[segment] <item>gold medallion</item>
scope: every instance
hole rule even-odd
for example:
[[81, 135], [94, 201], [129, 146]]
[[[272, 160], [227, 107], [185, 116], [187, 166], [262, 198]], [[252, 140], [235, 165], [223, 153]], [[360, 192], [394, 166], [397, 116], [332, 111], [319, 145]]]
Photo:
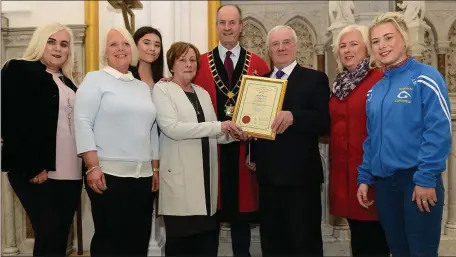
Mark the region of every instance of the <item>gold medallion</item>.
[[225, 112], [226, 116], [231, 117], [232, 117], [232, 116], [234, 112], [235, 107], [230, 105], [231, 106], [225, 106], [226, 108], [225, 107]]
[[251, 58], [252, 54], [247, 51], [246, 54], [243, 66], [242, 74], [240, 76], [234, 87], [228, 87], [224, 84], [219, 75], [215, 63], [213, 51], [208, 54], [208, 61], [212, 76], [217, 87], [227, 98], [225, 105], [225, 109], [224, 111], [226, 116], [231, 117], [234, 115], [235, 106], [234, 106], [236, 102], [235, 98], [239, 91], [239, 90], [243, 75], [247, 75], [250, 66]]

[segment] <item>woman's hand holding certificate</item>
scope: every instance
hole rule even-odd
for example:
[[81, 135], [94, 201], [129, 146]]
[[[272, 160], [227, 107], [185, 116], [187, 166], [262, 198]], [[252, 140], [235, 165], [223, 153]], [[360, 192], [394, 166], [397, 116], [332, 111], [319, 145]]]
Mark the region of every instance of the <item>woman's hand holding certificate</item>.
[[244, 141], [248, 139], [248, 137], [246, 133], [242, 131], [241, 127], [232, 121], [229, 120], [227, 121], [222, 122], [221, 127], [223, 133], [227, 135], [229, 135], [235, 139]]

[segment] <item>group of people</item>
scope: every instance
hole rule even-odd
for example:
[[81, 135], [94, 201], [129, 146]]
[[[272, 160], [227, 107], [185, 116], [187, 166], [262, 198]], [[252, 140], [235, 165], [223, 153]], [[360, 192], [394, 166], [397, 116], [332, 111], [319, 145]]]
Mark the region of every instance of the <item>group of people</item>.
[[[216, 48], [203, 54], [189, 42], [174, 42], [165, 55], [160, 31], [151, 27], [141, 27], [132, 35], [122, 27], [109, 29], [101, 46], [101, 69], [87, 74], [79, 86], [75, 85], [73, 33], [69, 28], [57, 23], [48, 24], [36, 30], [22, 58], [10, 60], [3, 66], [1, 104], [2, 167], [31, 221], [35, 235], [34, 256], [64, 256], [69, 232], [84, 183], [91, 202], [95, 231], [90, 248], [90, 256], [147, 256], [154, 203], [158, 206], [157, 213], [163, 217], [166, 230], [165, 256], [217, 256], [221, 223], [230, 224], [233, 256], [249, 256], [251, 223], [260, 224], [262, 256], [323, 256], [321, 194], [323, 171], [318, 144], [321, 136], [330, 135], [330, 210], [333, 215], [347, 218], [350, 226], [352, 255], [358, 256], [437, 256], [444, 199], [444, 190], [441, 177], [451, 145], [451, 124], [449, 103], [445, 80], [437, 70], [410, 57], [407, 27], [400, 13], [387, 13], [378, 17], [370, 27], [352, 24], [341, 31], [333, 48], [339, 71], [331, 87], [326, 73], [300, 66], [296, 60], [299, 41], [293, 29], [284, 25], [275, 26], [267, 35], [268, 51], [272, 61], [271, 68], [259, 57], [238, 45], [243, 26], [241, 8], [229, 3], [217, 10], [217, 30], [220, 42]], [[243, 74], [289, 80], [282, 109], [274, 119], [272, 129], [277, 135], [275, 140], [253, 139], [231, 120]], [[163, 78], [165, 56], [171, 77]]]

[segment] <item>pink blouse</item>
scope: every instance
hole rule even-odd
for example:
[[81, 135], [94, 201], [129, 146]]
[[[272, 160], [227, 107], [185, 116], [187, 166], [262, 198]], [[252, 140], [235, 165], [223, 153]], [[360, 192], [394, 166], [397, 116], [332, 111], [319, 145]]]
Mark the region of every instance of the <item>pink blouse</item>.
[[61, 180], [77, 180], [82, 179], [82, 159], [77, 156], [74, 128], [74, 118], [73, 111], [76, 93], [64, 84], [59, 77], [60, 73], [52, 73], [53, 78], [59, 89], [59, 108], [56, 141], [56, 171], [52, 172], [48, 172], [48, 177], [52, 179]]

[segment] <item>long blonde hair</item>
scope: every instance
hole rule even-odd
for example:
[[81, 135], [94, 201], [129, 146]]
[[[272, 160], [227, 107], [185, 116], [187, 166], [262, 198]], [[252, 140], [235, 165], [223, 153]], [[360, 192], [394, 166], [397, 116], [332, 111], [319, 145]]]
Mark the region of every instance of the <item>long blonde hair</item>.
[[62, 69], [63, 75], [70, 79], [76, 85], [73, 75], [74, 67], [74, 38], [72, 30], [68, 27], [59, 23], [54, 22], [43, 25], [39, 27], [35, 30], [27, 48], [24, 53], [22, 58], [19, 59], [30, 61], [37, 61], [41, 59], [44, 53], [47, 42], [50, 36], [62, 30], [66, 30], [70, 37], [69, 48], [69, 53], [67, 59], [63, 65]]
[[[397, 12], [388, 12], [375, 18], [369, 28], [369, 34], [368, 47], [370, 52], [373, 53], [372, 49], [371, 36], [372, 29], [378, 25], [384, 24], [389, 22], [393, 24], [394, 27], [398, 30], [402, 37], [405, 45], [405, 51], [408, 56], [412, 55], [411, 54], [410, 44], [408, 34], [408, 29], [402, 13]], [[376, 61], [374, 54], [371, 54], [370, 65], [372, 67], [378, 66], [379, 67], [383, 66], [377, 59]]]

